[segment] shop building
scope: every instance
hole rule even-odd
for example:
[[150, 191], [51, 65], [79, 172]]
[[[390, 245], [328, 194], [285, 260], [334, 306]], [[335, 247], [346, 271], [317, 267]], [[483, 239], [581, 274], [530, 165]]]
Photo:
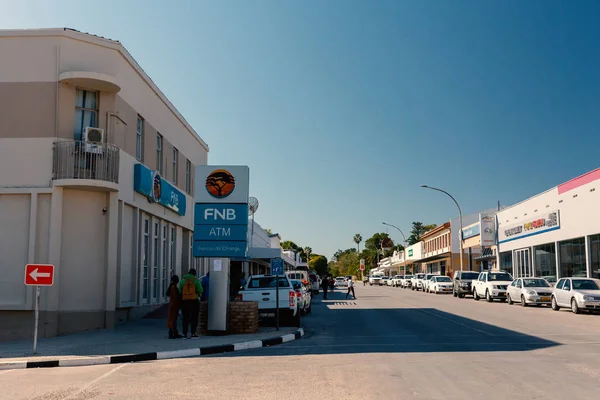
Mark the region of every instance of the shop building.
[[[479, 221], [463, 228], [463, 248], [466, 254], [467, 260], [465, 270], [475, 271], [479, 272], [497, 269], [496, 264], [496, 234], [495, 229], [496, 221], [496, 217], [495, 213], [489, 213], [481, 216]], [[482, 233], [482, 224], [481, 219], [484, 219], [483, 236]]]
[[423, 272], [422, 270], [420, 261], [422, 260], [424, 252], [424, 247], [422, 241], [407, 247], [406, 252], [406, 258], [403, 263], [406, 268], [406, 274], [413, 274]]
[[452, 269], [451, 233], [450, 226], [450, 222], [447, 222], [427, 232], [420, 237], [422, 244], [423, 252], [421, 260], [421, 272], [444, 275], [451, 273]]
[[564, 277], [589, 277], [600, 278], [600, 200], [600, 169], [596, 169], [519, 203], [498, 212], [497, 217], [498, 240], [497, 251], [499, 268], [511, 273], [515, 277], [537, 276], [553, 280]]
[[50, 263], [55, 265], [55, 285], [41, 290], [40, 337], [49, 337], [77, 331], [114, 327], [115, 323], [141, 316], [167, 302], [165, 295], [170, 275], [185, 272], [192, 263], [193, 187], [195, 165], [206, 165], [209, 148], [120, 43], [116, 41], [67, 29], [0, 31], [0, 53], [3, 61], [0, 76], [0, 253], [0, 340], [23, 339], [32, 335], [34, 291], [22, 283], [26, 263]]

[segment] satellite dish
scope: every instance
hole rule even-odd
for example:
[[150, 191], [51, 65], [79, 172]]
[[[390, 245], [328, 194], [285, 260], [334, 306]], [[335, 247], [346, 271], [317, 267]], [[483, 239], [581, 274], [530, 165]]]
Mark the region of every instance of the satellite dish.
[[259, 206], [259, 202], [257, 198], [253, 197], [249, 197], [248, 203], [249, 209], [249, 215], [254, 215], [254, 214], [257, 210]]

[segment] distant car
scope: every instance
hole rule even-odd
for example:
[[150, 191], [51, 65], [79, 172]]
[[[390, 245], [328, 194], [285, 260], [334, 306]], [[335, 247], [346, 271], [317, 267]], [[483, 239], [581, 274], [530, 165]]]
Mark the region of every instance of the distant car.
[[424, 278], [425, 274], [421, 273], [416, 273], [411, 279], [411, 290], [418, 290], [422, 288], [422, 279]]
[[552, 287], [545, 279], [539, 278], [517, 278], [507, 287], [507, 301], [510, 306], [515, 302], [520, 302], [524, 308], [530, 304], [539, 305], [545, 304], [549, 305], [551, 303]]
[[320, 280], [318, 276], [317, 275], [313, 273], [309, 273], [310, 286], [313, 294], [318, 294], [320, 290], [320, 283], [319, 285]]
[[421, 289], [425, 293], [428, 289], [429, 284], [432, 277], [435, 276], [439, 276], [439, 274], [435, 273], [429, 273], [431, 274], [426, 274], [421, 281], [422, 286]]
[[600, 280], [591, 278], [583, 278], [574, 277], [570, 278], [561, 278], [557, 283], [553, 290], [551, 301], [553, 311], [558, 311], [561, 307], [570, 308], [573, 313], [577, 314], [584, 310], [600, 310]]
[[381, 279], [383, 275], [380, 273], [375, 273], [369, 277], [369, 284], [370, 286], [375, 285], [380, 285]]
[[298, 306], [301, 313], [303, 315], [310, 313], [312, 309], [312, 298], [311, 289], [307, 286], [300, 280], [291, 280], [292, 285], [297, 297], [298, 302]]
[[334, 287], [346, 287], [347, 285], [346, 279], [343, 277], [336, 277], [334, 283]]
[[427, 288], [427, 292], [437, 294], [441, 293], [452, 294], [452, 289], [453, 283], [451, 278], [447, 276], [432, 276], [428, 284]]
[[391, 286], [396, 287], [400, 287], [401, 285], [402, 276], [400, 275], [395, 275], [392, 279]]
[[455, 271], [453, 281], [453, 296], [463, 298], [467, 295], [472, 295], [472, 282], [478, 279], [479, 273], [474, 271]]
[[379, 285], [382, 286], [380, 285], [387, 286], [388, 284], [388, 280], [390, 280], [390, 277], [388, 276], [383, 276], [380, 281]]

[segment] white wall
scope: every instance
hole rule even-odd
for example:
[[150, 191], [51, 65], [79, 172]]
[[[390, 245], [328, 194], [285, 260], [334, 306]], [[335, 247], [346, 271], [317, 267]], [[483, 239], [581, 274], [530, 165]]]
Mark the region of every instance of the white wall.
[[0, 140], [0, 187], [49, 187], [52, 177], [52, 160], [53, 154], [52, 150], [53, 146], [54, 138], [4, 138]]
[[[256, 248], [271, 248], [271, 239], [261, 226], [252, 219], [249, 219], [249, 226], [247, 235], [248, 239], [249, 246]], [[254, 225], [254, 228], [251, 227]]]

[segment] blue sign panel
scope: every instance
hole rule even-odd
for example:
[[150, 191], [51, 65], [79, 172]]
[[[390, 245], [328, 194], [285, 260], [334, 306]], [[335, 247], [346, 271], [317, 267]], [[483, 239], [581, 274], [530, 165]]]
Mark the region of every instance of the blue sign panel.
[[464, 229], [463, 230], [463, 240], [465, 239], [479, 235], [480, 235], [480, 225], [478, 224], [471, 227]]
[[226, 204], [222, 203], [218, 204], [196, 203], [194, 213], [194, 225], [243, 225], [247, 227], [248, 223], [248, 204]]
[[247, 241], [194, 241], [193, 246], [193, 257], [211, 257], [244, 258], [246, 255], [247, 245]]
[[134, 164], [134, 190], [139, 193], [145, 196], [151, 201], [158, 203], [172, 210], [178, 214], [184, 216], [186, 212], [186, 195], [161, 177], [157, 171], [151, 170], [142, 164]]
[[274, 275], [284, 275], [284, 264], [283, 259], [279, 258], [274, 258], [276, 259], [271, 259], [270, 263], [271, 269], [271, 274]]
[[201, 241], [208, 241], [212, 240], [223, 241], [247, 241], [247, 225], [222, 225], [195, 225], [194, 230], [194, 240]]

